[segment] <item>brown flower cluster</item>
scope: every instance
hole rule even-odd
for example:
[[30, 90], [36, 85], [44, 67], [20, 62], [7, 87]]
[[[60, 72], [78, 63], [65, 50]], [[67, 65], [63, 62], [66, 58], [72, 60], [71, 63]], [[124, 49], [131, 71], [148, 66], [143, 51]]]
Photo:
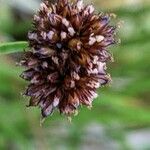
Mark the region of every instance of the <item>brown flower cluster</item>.
[[21, 63], [21, 65], [26, 67], [26, 70], [22, 73], [21, 77], [30, 82], [24, 94], [30, 97], [29, 106], [39, 106], [42, 112], [42, 116], [46, 117], [51, 114], [57, 108], [61, 113], [69, 116], [76, 113], [80, 105], [92, 106], [93, 99], [97, 97], [96, 89], [106, 84], [111, 80], [110, 75], [106, 73], [106, 62], [112, 59], [112, 55], [108, 52], [107, 47], [115, 43], [115, 27], [110, 25], [110, 16], [102, 13], [96, 14], [92, 5], [84, 5], [82, 0], [77, 0], [73, 3], [68, 0], [58, 0], [56, 4], [51, 4], [50, 1], [45, 1], [41, 3], [39, 11], [34, 17], [33, 25], [34, 27], [28, 34], [29, 46], [30, 50], [25, 52], [25, 56]]

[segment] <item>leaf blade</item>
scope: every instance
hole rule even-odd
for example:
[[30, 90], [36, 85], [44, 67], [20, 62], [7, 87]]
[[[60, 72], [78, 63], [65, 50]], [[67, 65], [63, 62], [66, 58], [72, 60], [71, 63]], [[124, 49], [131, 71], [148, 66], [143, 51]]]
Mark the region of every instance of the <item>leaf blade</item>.
[[20, 41], [18, 42], [12, 42], [0, 43], [0, 55], [3, 54], [8, 54], [18, 52], [24, 52], [22, 51], [28, 47], [28, 43], [25, 41]]

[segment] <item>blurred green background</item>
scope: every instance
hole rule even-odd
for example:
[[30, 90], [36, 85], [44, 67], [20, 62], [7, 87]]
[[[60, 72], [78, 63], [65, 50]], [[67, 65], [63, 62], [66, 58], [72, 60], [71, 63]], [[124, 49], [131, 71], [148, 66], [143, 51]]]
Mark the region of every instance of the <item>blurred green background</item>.
[[[20, 53], [10, 55], [0, 56], [0, 150], [150, 150], [150, 0], [104, 0], [84, 0], [87, 2], [93, 3], [96, 7], [98, 11], [112, 12], [117, 14], [118, 20], [122, 20], [124, 23], [119, 32], [122, 43], [116, 47], [110, 49], [116, 61], [108, 66], [108, 67], [113, 79], [113, 83], [110, 87], [106, 87], [99, 90], [99, 96], [94, 102], [92, 110], [89, 110], [83, 107], [80, 111], [79, 115], [73, 118], [72, 123], [69, 123], [66, 118], [62, 117], [56, 112], [52, 117], [48, 117], [42, 127], [40, 127], [40, 110], [37, 108], [26, 108], [25, 106], [28, 102], [28, 98], [23, 98], [20, 93], [22, 92], [27, 84], [23, 80], [18, 77], [22, 70], [22, 69], [15, 66], [16, 61], [18, 61], [21, 55]], [[32, 0], [28, 1], [22, 0], [0, 0], [0, 42], [26, 40], [27, 31], [31, 28], [31, 20], [34, 13], [38, 8], [40, 0]]]

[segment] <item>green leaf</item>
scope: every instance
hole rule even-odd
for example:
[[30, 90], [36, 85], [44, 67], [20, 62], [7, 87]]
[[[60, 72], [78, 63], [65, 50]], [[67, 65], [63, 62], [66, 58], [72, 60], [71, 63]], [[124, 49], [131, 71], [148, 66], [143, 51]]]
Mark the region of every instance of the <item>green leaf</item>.
[[27, 48], [28, 44], [26, 41], [21, 41], [19, 42], [14, 42], [0, 43], [0, 54], [8, 54], [18, 52], [23, 52], [23, 50]]

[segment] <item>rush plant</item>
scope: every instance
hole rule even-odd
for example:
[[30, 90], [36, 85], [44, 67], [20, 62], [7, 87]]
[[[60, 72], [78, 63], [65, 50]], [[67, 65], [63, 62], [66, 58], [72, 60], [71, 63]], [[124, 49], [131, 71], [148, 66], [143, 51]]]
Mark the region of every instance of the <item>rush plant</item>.
[[82, 0], [76, 0], [72, 2], [68, 0], [59, 0], [53, 4], [49, 1], [45, 1], [41, 3], [39, 11], [34, 15], [33, 24], [33, 28], [28, 33], [28, 42], [5, 43], [0, 45], [0, 53], [6, 54], [12, 52], [23, 51], [25, 48], [24, 57], [19, 64], [26, 68], [21, 77], [29, 82], [29, 84], [24, 94], [25, 95], [30, 97], [29, 106], [39, 106], [41, 109], [42, 116], [45, 117], [52, 114], [55, 109], [59, 110], [61, 114], [69, 116], [76, 114], [80, 106], [84, 105], [91, 108], [93, 100], [98, 96], [96, 90], [101, 87], [107, 84], [111, 81], [111, 77], [106, 71], [106, 63], [113, 60], [112, 56], [108, 50], [109, 45], [116, 44], [115, 34], [116, 36], [116, 26], [110, 25], [111, 18], [109, 14], [101, 13], [96, 14], [94, 7], [91, 5], [84, 5]]

